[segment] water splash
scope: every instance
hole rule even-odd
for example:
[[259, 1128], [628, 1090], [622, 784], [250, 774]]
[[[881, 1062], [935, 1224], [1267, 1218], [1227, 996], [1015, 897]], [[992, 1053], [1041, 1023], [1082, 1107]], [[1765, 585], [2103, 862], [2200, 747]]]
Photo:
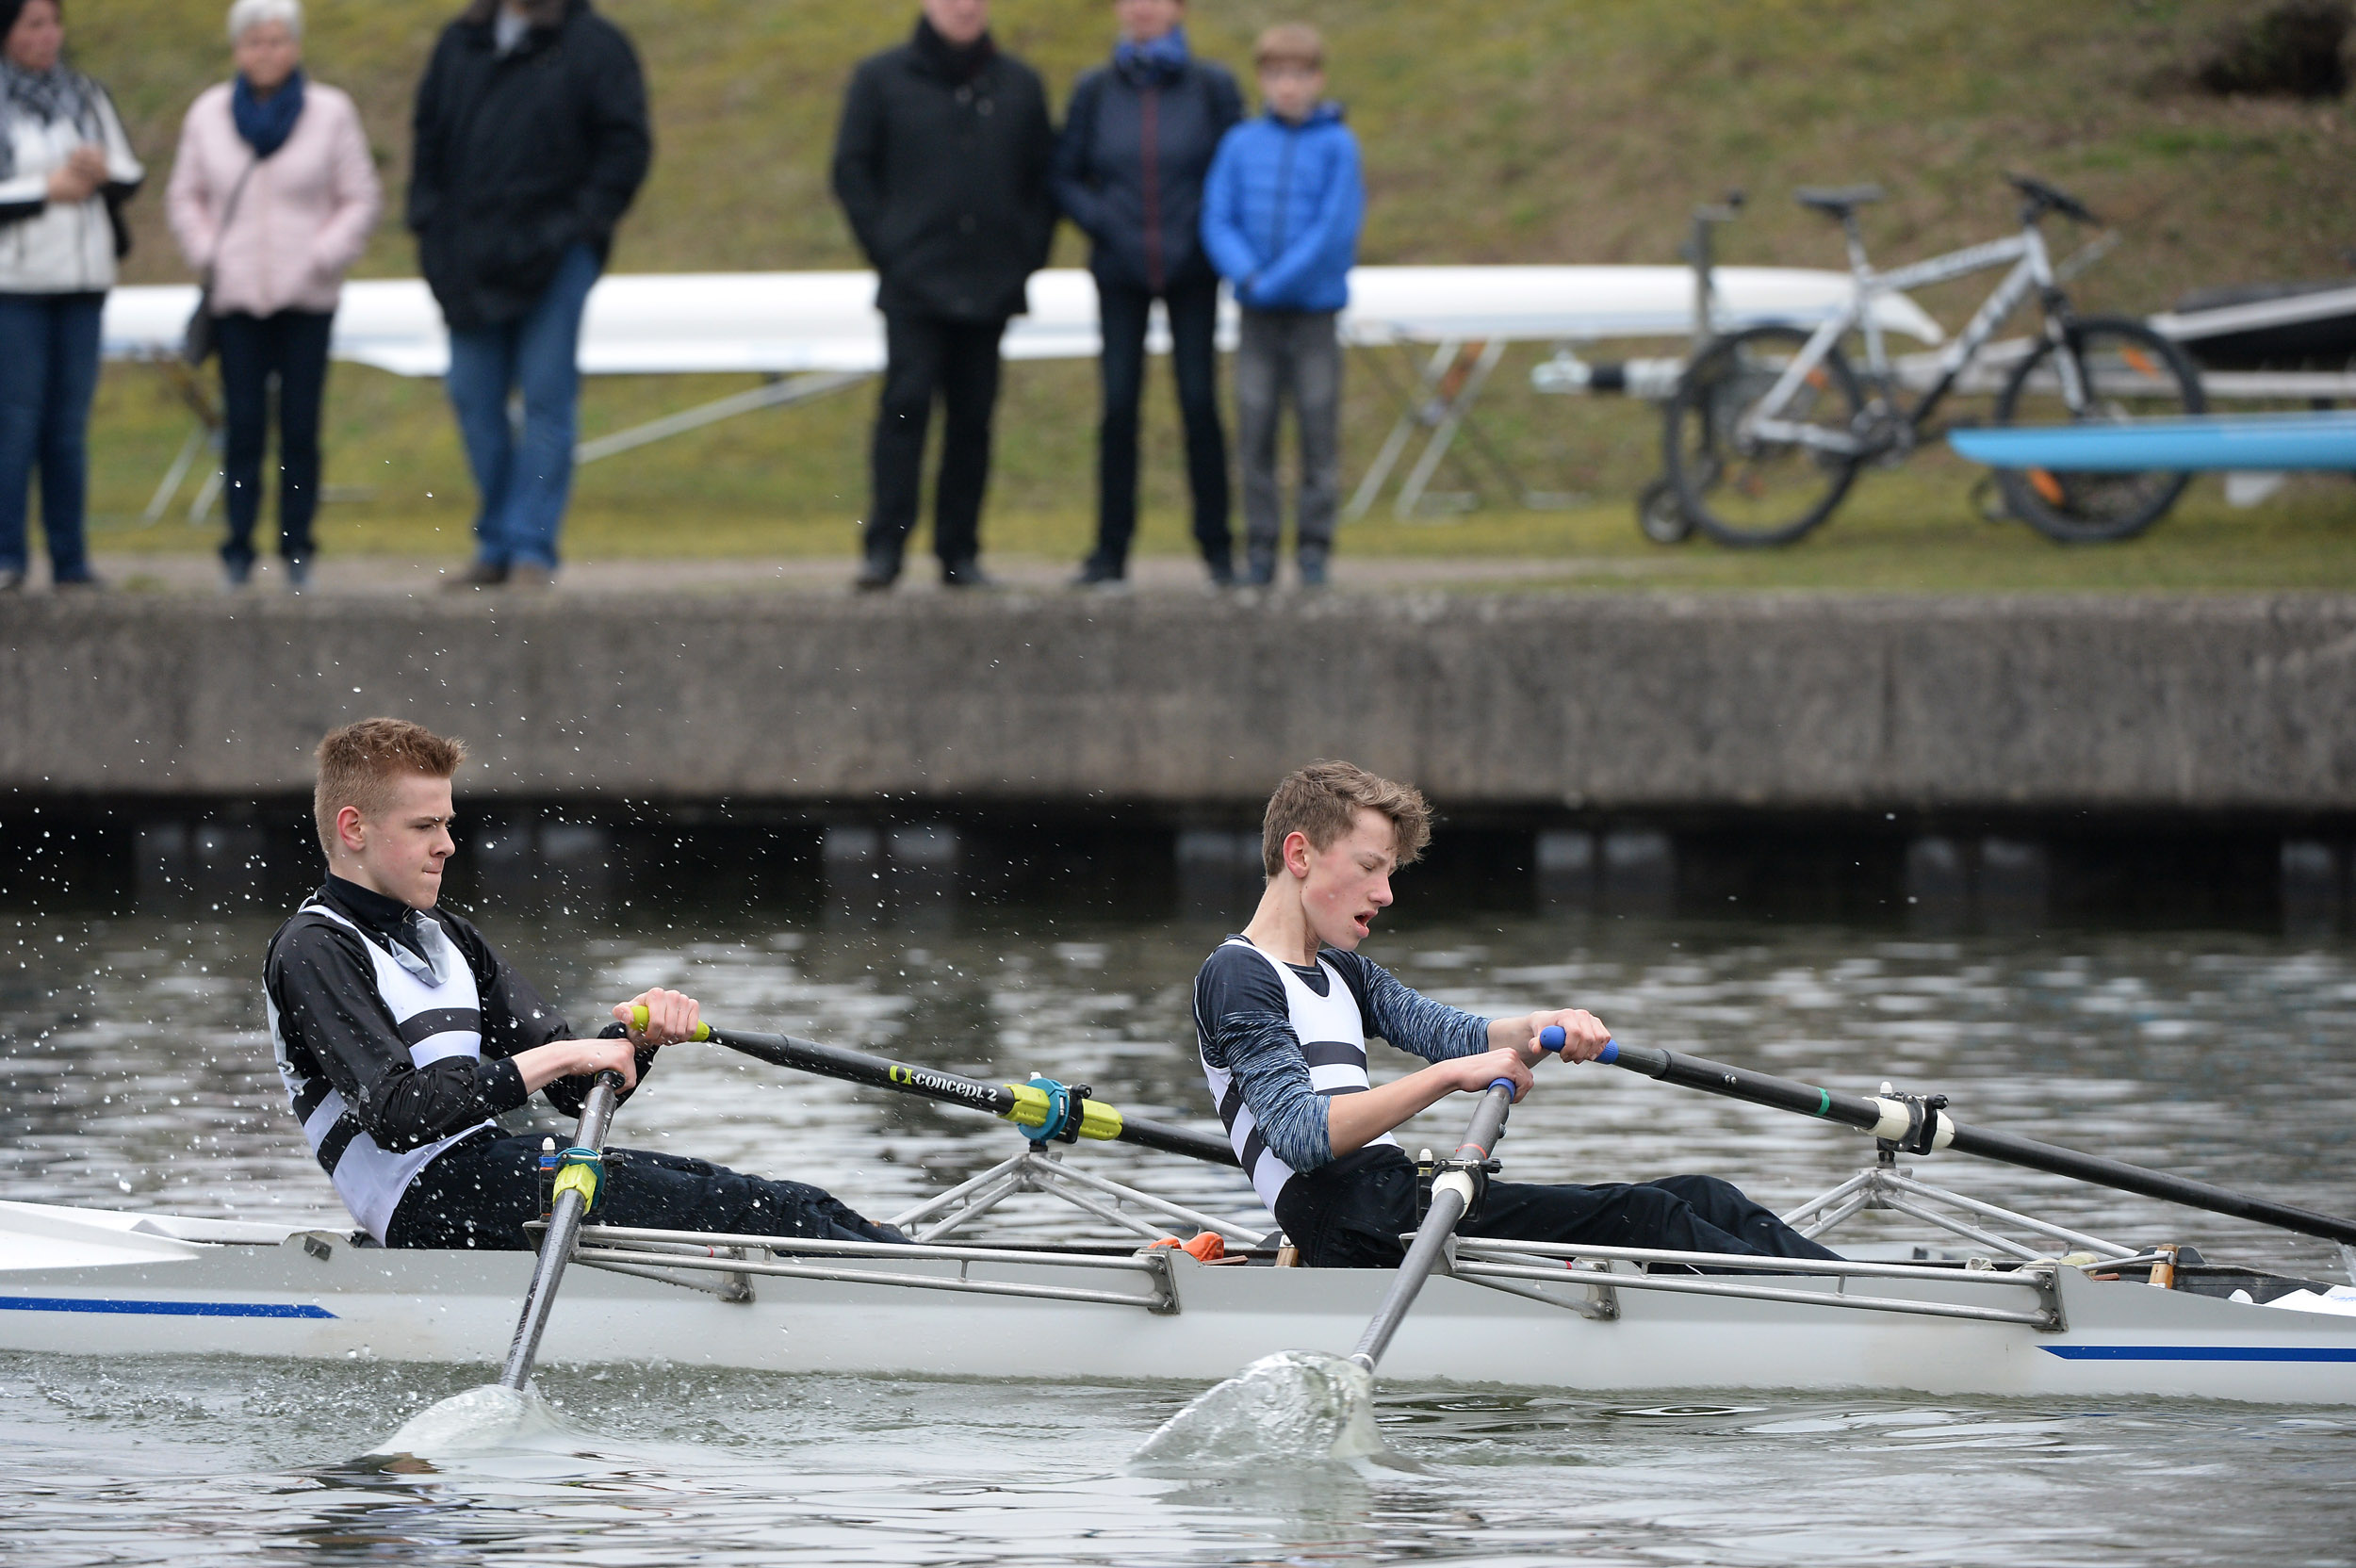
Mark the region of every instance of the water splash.
[[374, 1451], [384, 1455], [403, 1455], [424, 1460], [458, 1455], [517, 1450], [574, 1450], [581, 1441], [536, 1393], [529, 1389], [518, 1392], [499, 1384], [480, 1385], [439, 1401], [415, 1415]]
[[1135, 1462], [1155, 1466], [1231, 1468], [1278, 1462], [1308, 1462], [1388, 1457], [1374, 1421], [1372, 1375], [1353, 1361], [1317, 1352], [1284, 1351], [1267, 1356], [1195, 1398], [1145, 1441], [1133, 1457]]

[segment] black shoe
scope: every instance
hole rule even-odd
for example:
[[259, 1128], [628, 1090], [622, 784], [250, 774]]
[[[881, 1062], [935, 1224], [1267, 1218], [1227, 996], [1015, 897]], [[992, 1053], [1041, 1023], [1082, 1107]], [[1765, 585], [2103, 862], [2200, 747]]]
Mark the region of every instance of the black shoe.
[[452, 590], [480, 589], [503, 585], [509, 580], [510, 569], [507, 564], [477, 561], [459, 574], [445, 580], [444, 587]]
[[1069, 585], [1074, 589], [1099, 589], [1117, 591], [1127, 586], [1123, 566], [1092, 556], [1083, 563]]
[[866, 556], [854, 581], [855, 589], [864, 592], [888, 591], [894, 583], [901, 571], [900, 562], [895, 558], [879, 554]]
[[970, 558], [962, 561], [944, 563], [941, 569], [941, 581], [944, 587], [959, 589], [990, 589], [1000, 586], [998, 581], [984, 571], [977, 559]]
[[1212, 587], [1222, 589], [1237, 585], [1237, 578], [1231, 561], [1215, 561], [1206, 563], [1209, 582]]
[[1265, 559], [1254, 556], [1249, 563], [1241, 585], [1261, 588], [1271, 586], [1275, 580], [1276, 564], [1272, 555]]
[[106, 586], [103, 579], [94, 574], [87, 574], [76, 577], [53, 580], [53, 590], [60, 594], [101, 591]]

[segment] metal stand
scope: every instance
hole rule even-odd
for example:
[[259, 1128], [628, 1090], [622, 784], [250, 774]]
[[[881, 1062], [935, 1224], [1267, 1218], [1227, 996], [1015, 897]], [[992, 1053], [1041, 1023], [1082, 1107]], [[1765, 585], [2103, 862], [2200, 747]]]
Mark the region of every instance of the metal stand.
[[[1530, 491], [1472, 417], [1473, 407], [1509, 346], [1501, 338], [1483, 341], [1447, 340], [1438, 344], [1416, 376], [1412, 391], [1395, 379], [1379, 352], [1368, 353], [1363, 360], [1400, 406], [1401, 414], [1344, 511], [1344, 520], [1358, 521], [1369, 512], [1419, 430], [1431, 433], [1394, 501], [1393, 514], [1403, 521], [1432, 513], [1461, 514], [1480, 505], [1479, 492], [1430, 493], [1428, 489], [1443, 460], [1450, 456], [1460, 433], [1471, 441], [1476, 451], [1520, 504], [1530, 510], [1562, 510], [1577, 503], [1574, 496]], [[1402, 344], [1398, 351], [1413, 366], [1413, 350]]]
[[1124, 1210], [1132, 1208], [1219, 1233], [1226, 1240], [1250, 1248], [1263, 1244], [1263, 1233], [1067, 1166], [1059, 1155], [1035, 1145], [911, 1209], [892, 1217], [891, 1222], [919, 1243], [935, 1241], [964, 1228], [1009, 1198], [1024, 1192], [1047, 1193], [1149, 1241], [1162, 1239], [1170, 1227]]

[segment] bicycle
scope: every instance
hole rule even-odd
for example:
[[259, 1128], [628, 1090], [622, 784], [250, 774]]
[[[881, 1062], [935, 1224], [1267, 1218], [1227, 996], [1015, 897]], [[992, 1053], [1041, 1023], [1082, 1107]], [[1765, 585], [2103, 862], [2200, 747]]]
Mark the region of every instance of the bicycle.
[[[1856, 286], [1851, 302], [1814, 331], [1775, 324], [1715, 336], [1694, 355], [1667, 407], [1666, 468], [1684, 514], [1712, 539], [1734, 547], [1782, 545], [1801, 538], [1833, 513], [1867, 462], [1895, 466], [1922, 443], [1941, 402], [1979, 369], [1993, 335], [2032, 292], [2043, 313], [2043, 331], [2036, 339], [2000, 346], [1988, 360], [2013, 359], [1993, 405], [1996, 424], [2086, 423], [2205, 411], [2199, 374], [2178, 347], [2136, 319], [2074, 315], [2047, 249], [2039, 223], [2052, 213], [2092, 226], [2100, 222], [2083, 204], [2039, 180], [2007, 174], [2022, 200], [2020, 234], [1883, 273], [1873, 269], [1859, 234], [1856, 209], [1882, 198], [1877, 187], [1800, 190], [1796, 200], [1842, 224]], [[2077, 473], [2035, 469], [1996, 471], [2006, 509], [2048, 537], [2065, 543], [2119, 540], [2138, 534], [2169, 509], [2191, 480], [2187, 473]], [[1916, 366], [1894, 371], [1869, 305], [1879, 295], [1921, 287], [2008, 264], [2011, 270], [1955, 338], [1919, 374], [1928, 381], [1909, 407], [1901, 395]], [[1851, 332], [1862, 332], [1866, 360], [1862, 379], [1841, 347]]]

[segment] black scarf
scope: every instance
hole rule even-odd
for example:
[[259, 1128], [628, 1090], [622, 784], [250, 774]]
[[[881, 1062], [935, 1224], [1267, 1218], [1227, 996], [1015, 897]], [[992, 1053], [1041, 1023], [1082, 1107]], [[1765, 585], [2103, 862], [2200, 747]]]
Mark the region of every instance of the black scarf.
[[930, 70], [960, 87], [972, 83], [990, 62], [996, 52], [992, 38], [987, 31], [970, 44], [954, 45], [935, 28], [928, 18], [920, 18], [912, 43], [919, 57]]

